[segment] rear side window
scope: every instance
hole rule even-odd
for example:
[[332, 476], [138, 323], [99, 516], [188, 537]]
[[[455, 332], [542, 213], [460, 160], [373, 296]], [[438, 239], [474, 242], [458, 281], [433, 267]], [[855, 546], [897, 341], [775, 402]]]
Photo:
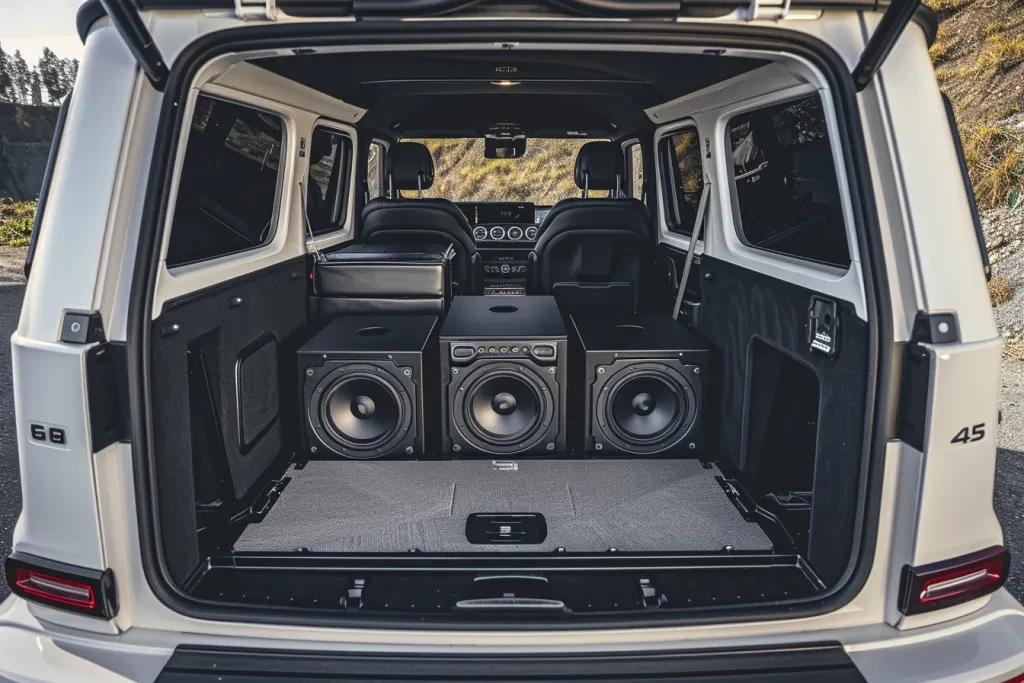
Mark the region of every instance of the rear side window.
[[813, 95], [805, 98], [752, 111], [730, 120], [729, 131], [735, 186], [734, 201], [743, 238], [752, 246], [792, 256], [846, 268], [851, 264], [838, 183], [824, 111], [819, 96]]
[[642, 201], [644, 198], [644, 173], [642, 147], [639, 143], [634, 143], [629, 147], [628, 154], [628, 158], [630, 162], [631, 182], [631, 197]]
[[665, 175], [664, 184], [666, 191], [665, 201], [668, 208], [666, 215], [669, 232], [688, 236], [692, 234], [704, 185], [699, 133], [696, 129], [690, 128], [671, 134], [660, 141], [660, 150]]
[[378, 142], [372, 142], [369, 147], [366, 178], [368, 199], [373, 199], [382, 196], [383, 192], [382, 186], [383, 168], [383, 161], [385, 153], [384, 146]]
[[279, 166], [281, 157], [284, 124], [280, 117], [245, 106], [200, 95], [198, 99], [186, 150], [171, 231], [167, 260], [168, 267], [201, 261], [247, 250], [267, 243], [272, 239], [275, 209], [279, 186]]
[[309, 158], [309, 177], [307, 191], [307, 215], [314, 235], [320, 235], [337, 230], [343, 226], [346, 216], [349, 174], [352, 145], [350, 138], [342, 133], [319, 127], [314, 129], [311, 139]]

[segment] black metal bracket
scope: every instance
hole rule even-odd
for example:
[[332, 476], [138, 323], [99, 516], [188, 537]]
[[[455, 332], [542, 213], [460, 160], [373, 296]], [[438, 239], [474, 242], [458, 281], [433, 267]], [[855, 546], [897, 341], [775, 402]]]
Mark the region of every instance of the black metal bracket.
[[893, 0], [883, 15], [876, 29], [868, 41], [858, 63], [851, 73], [857, 92], [864, 90], [879, 70], [902, 33], [920, 7], [920, 0]]
[[128, 397], [128, 379], [126, 353], [126, 345], [122, 342], [111, 342], [107, 341], [92, 347], [86, 352], [85, 363], [89, 422], [93, 452], [98, 452], [116, 442], [130, 442], [132, 433]]

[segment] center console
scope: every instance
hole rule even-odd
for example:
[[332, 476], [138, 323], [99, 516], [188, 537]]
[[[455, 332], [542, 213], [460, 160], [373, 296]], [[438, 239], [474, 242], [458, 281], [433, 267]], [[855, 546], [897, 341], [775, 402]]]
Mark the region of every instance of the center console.
[[529, 268], [528, 255], [537, 241], [539, 225], [550, 209], [538, 207], [531, 203], [506, 203], [481, 202], [477, 203], [457, 203], [473, 227], [473, 236], [482, 260], [485, 295], [525, 295]]

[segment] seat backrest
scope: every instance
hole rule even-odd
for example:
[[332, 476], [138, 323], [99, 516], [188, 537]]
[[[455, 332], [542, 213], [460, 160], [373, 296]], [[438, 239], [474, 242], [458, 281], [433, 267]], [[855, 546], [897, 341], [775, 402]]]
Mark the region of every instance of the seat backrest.
[[385, 170], [390, 198], [376, 198], [366, 204], [362, 212], [361, 239], [368, 242], [435, 244], [451, 244], [455, 253], [453, 260], [453, 279], [461, 293], [474, 293], [477, 289], [479, 258], [469, 222], [463, 213], [451, 202], [445, 199], [402, 199], [399, 194], [402, 190], [415, 190], [420, 193], [432, 185], [434, 177], [433, 161], [428, 148], [421, 143], [399, 142], [391, 146], [385, 161]]
[[[594, 141], [582, 146], [575, 161], [575, 182], [583, 190], [584, 198], [562, 200], [555, 205], [542, 223], [532, 259], [534, 263], [531, 289], [537, 293], [555, 294], [564, 313], [591, 307], [605, 311], [610, 307], [635, 310], [642, 264], [650, 250], [649, 214], [643, 203], [635, 199], [620, 197], [624, 168], [622, 148], [614, 142]], [[589, 190], [609, 190], [609, 198], [588, 199]]]

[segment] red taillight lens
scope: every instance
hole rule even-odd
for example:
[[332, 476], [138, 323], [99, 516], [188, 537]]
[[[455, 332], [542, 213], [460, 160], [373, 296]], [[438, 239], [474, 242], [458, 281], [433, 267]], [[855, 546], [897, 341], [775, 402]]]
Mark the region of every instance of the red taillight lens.
[[96, 607], [96, 598], [93, 589], [85, 584], [60, 578], [55, 576], [19, 567], [15, 572], [15, 585], [11, 589], [17, 588], [26, 595], [36, 597], [42, 601], [91, 610]]
[[1024, 683], [1024, 673], [1016, 676], [1003, 682], [1004, 683]]
[[951, 560], [918, 567], [904, 567], [900, 594], [900, 611], [907, 615], [918, 614], [956, 605], [992, 593], [1003, 586], [1008, 576], [1010, 561], [1009, 553], [1003, 546], [996, 546], [979, 552]]
[[69, 565], [21, 553], [16, 553], [6, 559], [4, 566], [6, 582], [14, 594], [27, 600], [57, 608], [106, 619], [113, 618], [117, 613], [117, 602], [113, 576], [110, 570], [101, 571]]

